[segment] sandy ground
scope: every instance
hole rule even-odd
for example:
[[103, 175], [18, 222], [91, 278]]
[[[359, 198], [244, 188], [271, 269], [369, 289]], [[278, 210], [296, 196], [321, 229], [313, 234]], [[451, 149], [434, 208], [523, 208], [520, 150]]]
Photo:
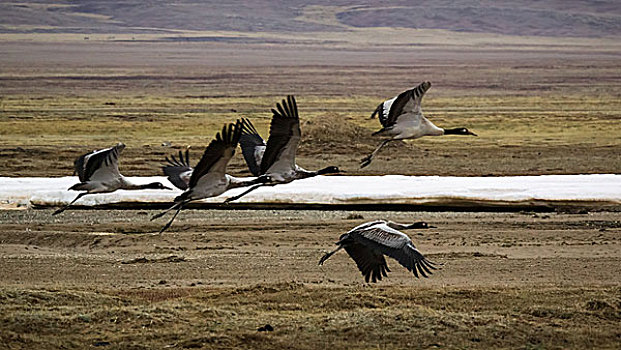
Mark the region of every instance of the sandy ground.
[[[163, 222], [148, 220], [155, 211], [74, 210], [53, 218], [50, 210], [14, 210], [0, 212], [0, 276], [1, 340], [6, 348], [81, 348], [100, 345], [112, 348], [228, 348], [242, 346], [258, 348], [394, 348], [415, 347], [483, 348], [496, 347], [525, 348], [614, 348], [619, 345], [621, 313], [620, 237], [621, 219], [618, 213], [600, 212], [577, 214], [541, 213], [461, 213], [235, 210], [190, 210], [183, 212], [170, 231], [162, 235], [154, 234]], [[417, 279], [391, 259], [389, 277], [374, 285], [366, 284], [347, 254], [339, 253], [321, 267], [316, 264], [323, 253], [332, 249], [339, 235], [358, 224], [378, 217], [405, 222], [424, 220], [439, 228], [409, 233], [420, 251], [445, 267], [427, 279]], [[275, 330], [267, 334], [256, 330], [268, 322]]]

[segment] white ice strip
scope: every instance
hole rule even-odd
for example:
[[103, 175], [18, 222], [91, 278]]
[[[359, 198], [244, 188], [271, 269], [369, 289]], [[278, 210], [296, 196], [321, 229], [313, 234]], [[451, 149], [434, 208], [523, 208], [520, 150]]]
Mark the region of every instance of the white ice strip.
[[[621, 204], [621, 175], [605, 174], [595, 175], [563, 175], [496, 177], [456, 177], [388, 175], [384, 176], [322, 176], [293, 182], [289, 184], [263, 187], [238, 200], [239, 203], [280, 203], [325, 204], [398, 203], [414, 204], [431, 203], [452, 203], [460, 201], [507, 202], [552, 201], [582, 201], [605, 202]], [[14, 178], [0, 177], [0, 202], [7, 204], [61, 205], [70, 202], [79, 192], [66, 190], [77, 181], [77, 177], [47, 178]], [[182, 192], [176, 189], [172, 191], [164, 190], [152, 190], [118, 191], [113, 193], [88, 195], [79, 200], [76, 205], [96, 205], [127, 202], [149, 203], [170, 202]], [[131, 177], [130, 180], [138, 184], [159, 181], [168, 186], [173, 187], [164, 177]], [[234, 189], [220, 196], [203, 200], [208, 203], [220, 203], [226, 198], [242, 192], [246, 189]]]

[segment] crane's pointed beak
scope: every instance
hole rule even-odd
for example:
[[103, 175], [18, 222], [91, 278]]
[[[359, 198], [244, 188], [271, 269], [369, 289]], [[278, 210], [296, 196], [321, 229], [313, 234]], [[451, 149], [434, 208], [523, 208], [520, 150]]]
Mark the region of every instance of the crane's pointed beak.
[[436, 226], [430, 225], [429, 224], [428, 228], [438, 228]]
[[163, 186], [163, 189], [169, 190], [173, 190], [174, 189], [166, 186]]
[[478, 135], [472, 132], [468, 132], [468, 135], [472, 135], [473, 136], [478, 137]]

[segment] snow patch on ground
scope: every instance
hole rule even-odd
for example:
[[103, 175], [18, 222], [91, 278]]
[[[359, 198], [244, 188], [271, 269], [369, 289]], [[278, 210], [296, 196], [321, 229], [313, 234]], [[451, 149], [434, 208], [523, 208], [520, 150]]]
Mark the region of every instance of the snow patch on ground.
[[[398, 203], [404, 204], [443, 203], [453, 203], [460, 201], [480, 201], [490, 203], [498, 202], [559, 201], [580, 201], [621, 203], [621, 175], [606, 174], [594, 175], [556, 175], [500, 177], [457, 177], [389, 175], [383, 176], [320, 176], [283, 185], [263, 187], [238, 200], [239, 203], [343, 204]], [[61, 205], [70, 202], [79, 192], [66, 190], [78, 181], [77, 177], [45, 178], [14, 178], [0, 177], [0, 202], [6, 205]], [[113, 193], [88, 195], [79, 200], [76, 205], [89, 206], [105, 204], [134, 202], [145, 203], [171, 202], [181, 191], [176, 189], [172, 191], [162, 190], [118, 191]], [[142, 184], [157, 181], [173, 187], [164, 177], [129, 177], [131, 181]], [[234, 189], [220, 196], [203, 200], [207, 203], [220, 203], [229, 197], [242, 192], [245, 189]]]

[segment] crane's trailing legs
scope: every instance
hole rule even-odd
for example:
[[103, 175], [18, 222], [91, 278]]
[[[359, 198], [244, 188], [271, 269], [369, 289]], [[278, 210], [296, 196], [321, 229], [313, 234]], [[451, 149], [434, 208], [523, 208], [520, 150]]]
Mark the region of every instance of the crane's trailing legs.
[[65, 206], [55, 211], [52, 215], [56, 215], [61, 213], [68, 209], [70, 206], [83, 196], [89, 193], [87, 192], [81, 192], [80, 194], [68, 204]]
[[163, 233], [166, 230], [171, 226], [176, 217], [179, 213], [185, 204], [189, 203], [191, 201], [183, 201], [177, 203], [168, 209], [160, 213], [153, 216], [150, 220], [152, 221], [164, 215], [170, 211], [177, 209], [175, 213], [169, 221], [159, 232], [159, 234]]
[[176, 212], [175, 213], [169, 221], [159, 232], [159, 234], [163, 233], [166, 230], [171, 226], [176, 217], [179, 213], [183, 206], [183, 204], [188, 203], [186, 202], [182, 202], [178, 207]]
[[160, 217], [161, 217], [170, 211], [175, 209], [181, 205], [182, 205], [183, 202], [180, 202], [175, 204], [171, 207], [162, 212], [155, 215], [149, 220], [152, 221]]
[[376, 154], [386, 145], [391, 141], [395, 140], [393, 139], [389, 139], [382, 141], [378, 147], [369, 155], [361, 160], [361, 162], [360, 167], [363, 168], [369, 165]]
[[223, 203], [227, 204], [238, 199], [255, 190], [260, 187], [265, 186], [273, 186], [275, 185], [261, 183], [251, 187], [242, 193], [240, 194], [226, 199]]
[[341, 243], [340, 245], [341, 242], [336, 243], [339, 245], [336, 249], [332, 251], [327, 253], [320, 259], [319, 264], [319, 265], [323, 265], [324, 262], [334, 254], [344, 247]]

